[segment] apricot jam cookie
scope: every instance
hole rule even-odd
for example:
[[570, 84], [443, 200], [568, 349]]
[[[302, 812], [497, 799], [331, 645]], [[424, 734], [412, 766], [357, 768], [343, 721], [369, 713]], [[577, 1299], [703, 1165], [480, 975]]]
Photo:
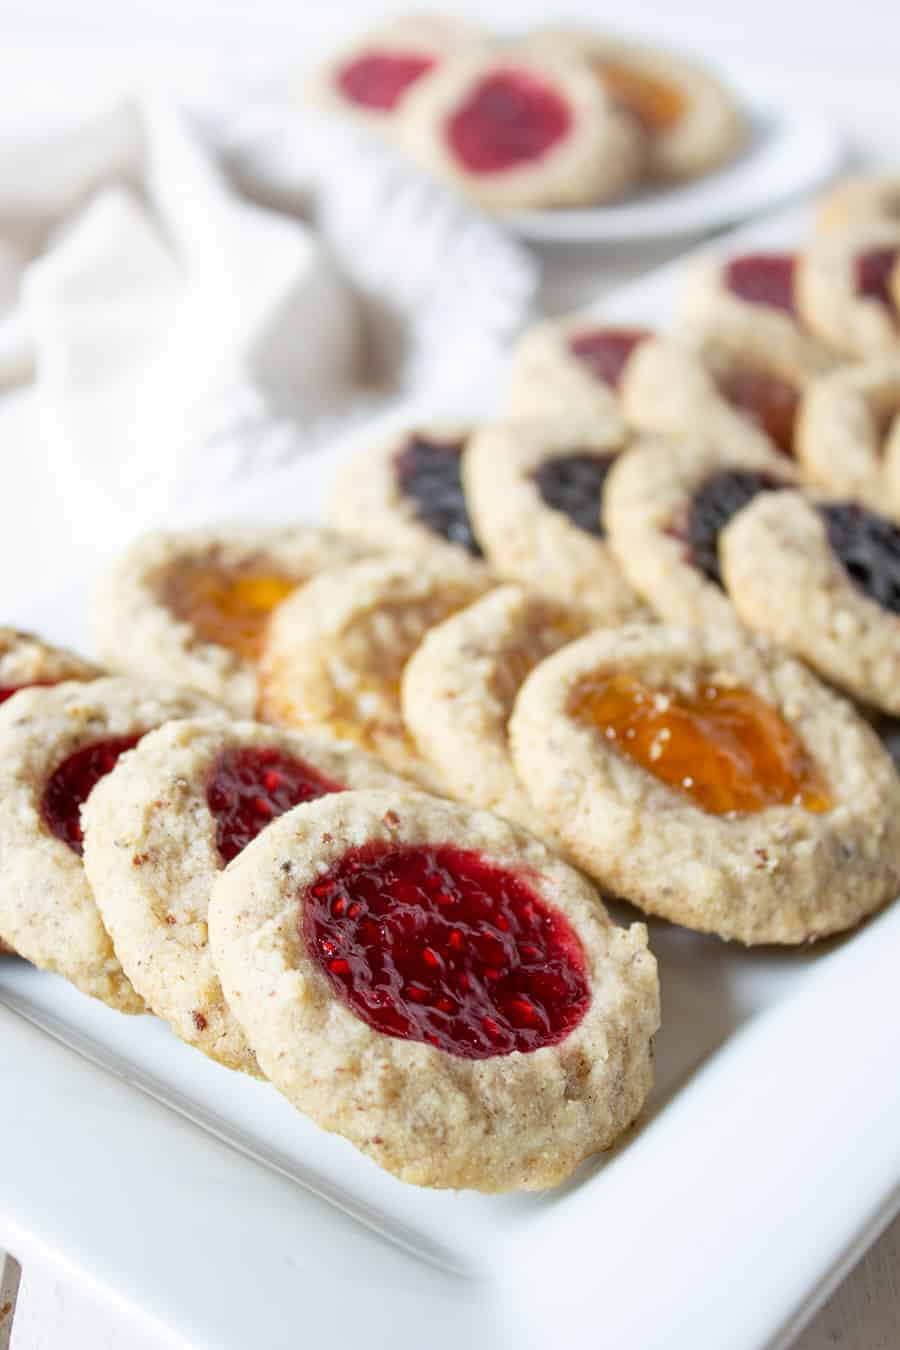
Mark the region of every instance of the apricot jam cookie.
[[481, 558], [482, 552], [471, 523], [462, 484], [461, 460], [472, 428], [447, 423], [398, 430], [379, 443], [367, 445], [338, 473], [329, 498], [329, 521], [336, 529], [376, 549], [429, 554], [448, 547], [457, 560]]
[[900, 526], [855, 502], [823, 501], [815, 504], [794, 491], [755, 501], [722, 534], [720, 552], [724, 581], [740, 618], [751, 628], [771, 638], [815, 668], [825, 678], [859, 699], [888, 713], [900, 714]]
[[696, 438], [673, 442], [648, 438], [631, 449], [610, 473], [605, 494], [604, 514], [611, 550], [630, 583], [663, 619], [698, 627], [735, 624], [734, 613], [723, 590], [719, 566], [718, 543], [721, 529], [754, 495], [793, 485], [792, 468], [782, 456], [768, 452], [751, 452], [743, 439], [737, 444]]
[[610, 325], [594, 316], [584, 315], [539, 322], [526, 332], [514, 348], [505, 402], [506, 415], [511, 419], [596, 418], [611, 428], [619, 424], [624, 435], [619, 398], [631, 367], [642, 347], [653, 336], [648, 329], [637, 326]]
[[510, 724], [512, 752], [520, 776], [537, 808], [543, 810], [577, 862], [603, 884], [653, 915], [746, 944], [806, 942], [850, 927], [896, 895], [900, 879], [900, 779], [876, 735], [847, 701], [828, 690], [799, 664], [768, 645], [721, 631], [635, 625], [589, 635], [548, 658], [528, 677], [518, 697]]
[[575, 54], [585, 60], [613, 102], [636, 123], [646, 142], [646, 168], [650, 177], [658, 179], [687, 179], [702, 175], [735, 157], [745, 137], [745, 122], [735, 101], [723, 84], [701, 65], [669, 51], [622, 40], [586, 29], [554, 28], [533, 33], [531, 43], [543, 53]]
[[279, 607], [272, 619], [260, 669], [262, 711], [264, 719], [286, 727], [295, 727], [354, 743], [382, 758], [392, 768], [431, 786], [437, 775], [420, 757], [404, 724], [401, 707], [401, 682], [405, 664], [429, 628], [471, 602], [485, 590], [488, 582], [470, 564], [450, 562], [443, 554], [436, 558], [405, 555], [359, 562], [316, 579]]
[[401, 132], [406, 149], [425, 168], [487, 208], [577, 206], [618, 197], [637, 181], [643, 158], [642, 137], [631, 119], [621, 113], [583, 62], [565, 57], [543, 57], [523, 50], [458, 54], [412, 92], [403, 103]]
[[499, 587], [430, 630], [405, 668], [402, 693], [404, 717], [421, 753], [438, 771], [451, 794], [472, 805], [492, 810], [546, 838], [547, 822], [532, 807], [519, 782], [509, 752], [507, 725], [518, 689], [527, 674], [542, 659], [585, 631], [585, 618], [576, 611], [511, 585]]
[[614, 622], [635, 611], [639, 602], [615, 561], [606, 542], [602, 514], [606, 477], [624, 445], [618, 425], [575, 418], [542, 422], [505, 422], [481, 427], [470, 441], [463, 467], [464, 482], [472, 518], [490, 564], [501, 577], [527, 585], [539, 593], [578, 608], [597, 622]]
[[861, 358], [900, 352], [900, 222], [877, 220], [818, 239], [805, 253], [797, 273], [798, 304], [810, 329], [837, 351], [853, 357]]
[[820, 197], [816, 213], [816, 229], [819, 234], [845, 231], [850, 228], [876, 221], [900, 223], [900, 174], [893, 172], [866, 172], [848, 176]]
[[145, 1007], [122, 970], [94, 900], [82, 862], [83, 837], [79, 810], [97, 783], [146, 732], [173, 719], [217, 712], [211, 701], [189, 691], [116, 678], [101, 678], [89, 682], [23, 690], [0, 709], [0, 936], [36, 966], [60, 972], [81, 990], [124, 1012], [140, 1012]]
[[303, 525], [289, 528], [233, 526], [177, 532], [157, 532], [142, 536], [107, 574], [96, 589], [91, 615], [95, 645], [110, 667], [135, 676], [173, 681], [199, 690], [226, 704], [238, 715], [253, 716], [258, 692], [256, 666], [264, 629], [272, 609], [298, 586], [320, 572], [342, 566], [362, 555], [361, 547], [330, 532]]
[[294, 806], [330, 792], [366, 786], [402, 790], [403, 782], [363, 753], [254, 723], [204, 719], [173, 722], [151, 733], [98, 784], [83, 811], [85, 869], [104, 922], [129, 979], [151, 1009], [184, 1040], [230, 1068], [258, 1074], [254, 1058], [224, 1000], [207, 943], [208, 900], [217, 874], [271, 821]]
[[883, 356], [858, 365], [845, 367], [812, 383], [804, 396], [798, 428], [797, 451], [804, 477], [832, 493], [857, 498], [890, 515], [900, 515], [900, 352], [894, 356]]
[[624, 930], [612, 925], [592, 885], [531, 836], [489, 813], [475, 811], [418, 793], [405, 797], [374, 791], [333, 795], [286, 814], [256, 839], [216, 882], [210, 907], [210, 942], [225, 994], [268, 1078], [292, 1102], [325, 1128], [342, 1135], [402, 1180], [425, 1186], [499, 1191], [540, 1189], [559, 1183], [589, 1154], [608, 1148], [639, 1113], [652, 1081], [651, 1039], [659, 1024], [658, 980], [643, 923]]
[[21, 689], [36, 686], [46, 686], [72, 680], [79, 681], [93, 680], [102, 673], [96, 666], [67, 650], [47, 643], [32, 633], [9, 628], [0, 628], [0, 705]]

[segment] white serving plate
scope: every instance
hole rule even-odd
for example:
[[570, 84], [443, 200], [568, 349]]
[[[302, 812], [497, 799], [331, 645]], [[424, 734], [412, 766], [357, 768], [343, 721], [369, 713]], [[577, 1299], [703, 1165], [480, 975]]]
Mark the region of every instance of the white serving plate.
[[[848, 937], [798, 951], [745, 951], [659, 923], [651, 923], [651, 944], [660, 961], [664, 1022], [657, 1040], [657, 1082], [643, 1122], [611, 1155], [589, 1162], [563, 1188], [539, 1195], [498, 1197], [421, 1191], [394, 1180], [341, 1140], [317, 1129], [266, 1085], [230, 1073], [181, 1044], [158, 1021], [122, 1017], [23, 963], [0, 960], [0, 1159], [0, 1242], [24, 1261], [50, 1262], [180, 1344], [224, 1350], [391, 1346], [393, 1350], [544, 1350], [553, 1346], [651, 1350], [758, 1350], [786, 1345], [900, 1206], [900, 1076], [897, 1072], [899, 905]], [[308, 460], [240, 497], [245, 512], [263, 517], [317, 516], [326, 482], [346, 446]], [[679, 267], [670, 266], [622, 291], [603, 311], [623, 320], [665, 323], [671, 316]], [[66, 641], [78, 639], [84, 606], [84, 586], [14, 616]], [[734, 247], [790, 246], [807, 222], [797, 213], [735, 236]], [[481, 410], [486, 388], [457, 412]], [[219, 514], [235, 514], [238, 499], [216, 505]]]

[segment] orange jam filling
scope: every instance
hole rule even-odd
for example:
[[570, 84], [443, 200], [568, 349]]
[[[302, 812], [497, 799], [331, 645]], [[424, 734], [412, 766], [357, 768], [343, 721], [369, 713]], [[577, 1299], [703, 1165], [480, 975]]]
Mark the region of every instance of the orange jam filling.
[[227, 647], [247, 660], [254, 661], [258, 658], [265, 626], [271, 611], [295, 589], [297, 581], [273, 572], [261, 572], [245, 569], [231, 571], [207, 562], [182, 564], [174, 570], [166, 582], [164, 593], [165, 602], [177, 618], [192, 625], [203, 641]]
[[669, 130], [680, 122], [685, 112], [686, 101], [680, 90], [673, 85], [645, 74], [635, 68], [612, 61], [597, 61], [595, 66], [610, 96], [635, 117], [648, 132], [661, 132]]
[[575, 717], [595, 728], [616, 751], [688, 797], [702, 809], [714, 815], [755, 813], [771, 806], [797, 804], [812, 812], [827, 812], [831, 806], [827, 786], [803, 744], [777, 711], [750, 691], [711, 681], [701, 683], [693, 695], [652, 687], [627, 674], [587, 678], [576, 690], [569, 708]]

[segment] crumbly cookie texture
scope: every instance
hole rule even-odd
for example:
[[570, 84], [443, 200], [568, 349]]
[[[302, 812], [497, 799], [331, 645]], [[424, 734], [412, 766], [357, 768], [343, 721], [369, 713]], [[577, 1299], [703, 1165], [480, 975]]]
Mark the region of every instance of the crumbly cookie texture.
[[605, 491], [604, 516], [611, 550], [630, 583], [663, 619], [697, 627], [735, 625], [735, 615], [724, 590], [691, 562], [688, 530], [689, 514], [695, 493], [714, 476], [734, 470], [763, 473], [790, 484], [794, 477], [786, 458], [750, 445], [743, 436], [732, 446], [720, 437], [670, 442], [649, 438], [635, 445], [612, 469]]
[[814, 503], [795, 492], [767, 494], [750, 503], [722, 533], [720, 547], [723, 575], [728, 592], [742, 621], [806, 661], [826, 679], [885, 712], [900, 714], [900, 619], [868, 598], [853, 582], [829, 544], [826, 527]]
[[463, 466], [465, 488], [472, 517], [489, 562], [498, 575], [582, 611], [596, 623], [614, 623], [639, 609], [639, 600], [617, 564], [602, 531], [601, 508], [604, 490], [600, 484], [589, 533], [563, 510], [547, 504], [535, 475], [546, 467], [579, 455], [597, 459], [601, 465], [619, 455], [625, 445], [618, 425], [574, 417], [564, 421], [506, 422], [482, 426], [471, 439]]
[[[618, 110], [587, 66], [575, 58], [540, 56], [521, 48], [460, 54], [444, 62], [438, 71], [413, 89], [403, 103], [399, 129], [404, 147], [422, 166], [487, 208], [529, 208], [584, 205], [621, 196], [637, 181], [643, 164], [644, 141], [633, 121]], [[487, 81], [508, 77], [524, 87], [548, 92], [565, 105], [570, 123], [559, 137], [542, 151], [489, 171], [476, 172], [463, 162], [448, 137], [448, 124], [477, 97]]]
[[507, 726], [518, 689], [531, 669], [553, 651], [582, 634], [586, 625], [584, 616], [566, 606], [532, 595], [518, 586], [501, 586], [431, 630], [406, 666], [403, 679], [403, 714], [422, 755], [437, 769], [451, 794], [472, 805], [492, 810], [545, 838], [550, 834], [544, 815], [535, 810], [519, 782], [509, 751]]
[[169, 589], [192, 571], [203, 571], [227, 584], [229, 579], [259, 576], [298, 586], [324, 570], [345, 565], [363, 554], [361, 547], [331, 532], [313, 527], [256, 527], [235, 525], [178, 532], [154, 532], [141, 537], [102, 579], [95, 590], [91, 612], [92, 635], [97, 649], [110, 668], [135, 677], [171, 681], [196, 689], [229, 706], [236, 715], [254, 716], [258, 693], [256, 664], [239, 650], [205, 639], [194, 623], [172, 611]]
[[728, 89], [703, 66], [671, 51], [626, 41], [587, 29], [552, 28], [539, 30], [530, 36], [530, 45], [540, 52], [581, 56], [621, 112], [633, 118], [646, 141], [646, 164], [649, 177], [663, 180], [695, 178], [734, 158], [746, 138], [746, 121]]
[[103, 674], [98, 667], [70, 651], [47, 643], [35, 634], [10, 628], [0, 628], [0, 702], [4, 701], [11, 691], [34, 685], [49, 685], [68, 680], [92, 680]]
[[404, 782], [371, 757], [358, 751], [255, 723], [202, 719], [170, 723], [149, 734], [97, 785], [83, 811], [85, 869], [104, 923], [127, 975], [148, 1006], [184, 1040], [228, 1067], [258, 1075], [256, 1061], [226, 1004], [208, 946], [207, 919], [211, 887], [225, 864], [217, 843], [217, 819], [209, 803], [208, 786], [223, 753], [250, 749], [273, 750], [301, 761], [322, 778], [343, 788], [375, 787], [403, 791]]
[[49, 776], [69, 757], [90, 746], [113, 738], [141, 735], [166, 721], [218, 711], [212, 702], [190, 691], [115, 678], [101, 678], [90, 682], [24, 690], [0, 708], [0, 856], [4, 875], [0, 898], [0, 936], [38, 967], [58, 971], [84, 992], [124, 1012], [141, 1012], [145, 1005], [124, 974], [99, 913], [80, 856], [49, 829], [41, 806]]
[[[588, 363], [577, 355], [572, 345], [589, 334], [624, 330], [622, 325], [608, 325], [594, 317], [586, 315], [542, 321], [530, 327], [519, 340], [513, 351], [504, 404], [506, 415], [512, 420], [531, 420], [570, 419], [574, 417], [595, 418], [612, 430], [618, 425], [624, 438], [626, 430], [615, 386], [595, 372]], [[640, 343], [625, 362], [624, 371], [634, 362]]]
[[[897, 322], [900, 309], [900, 221], [874, 220], [831, 233], [813, 241], [798, 263], [797, 280], [798, 306], [808, 327], [834, 350], [846, 356], [861, 358], [900, 352], [900, 329]], [[857, 268], [861, 256], [893, 250], [897, 256], [888, 285], [889, 303], [861, 290]]]
[[[499, 1191], [542, 1188], [559, 1183], [589, 1154], [608, 1147], [639, 1113], [652, 1081], [651, 1040], [659, 1021], [657, 973], [642, 924], [623, 930], [612, 925], [592, 886], [532, 837], [499, 818], [416, 793], [404, 799], [390, 793], [360, 792], [325, 798], [283, 816], [250, 845], [216, 882], [210, 909], [210, 941], [225, 993], [267, 1076], [286, 1097], [325, 1128], [341, 1134], [402, 1180], [420, 1185]], [[470, 1060], [425, 1043], [377, 1033], [338, 999], [308, 952], [303, 936], [304, 892], [351, 849], [374, 841], [410, 846], [449, 845], [476, 852], [494, 865], [520, 873], [544, 903], [566, 916], [583, 948], [591, 998], [582, 1020], [559, 1043], [530, 1051]]]
[[[900, 781], [878, 738], [846, 701], [825, 688], [799, 664], [763, 643], [740, 639], [724, 630], [631, 625], [621, 630], [591, 634], [545, 660], [524, 683], [509, 726], [517, 770], [536, 806], [546, 813], [576, 859], [594, 877], [644, 910], [694, 929], [751, 944], [805, 942], [852, 926], [896, 895], [900, 877]], [[691, 694], [708, 679], [739, 686], [769, 703], [795, 732], [826, 778], [832, 806], [822, 814], [793, 803], [743, 815], [712, 815], [613, 748], [602, 732], [572, 714], [572, 701], [585, 681], [623, 671], [654, 687]]]
[[816, 230], [821, 234], [845, 231], [849, 228], [876, 221], [900, 223], [900, 175], [896, 172], [866, 172], [848, 176], [826, 192], [819, 200], [816, 213]]
[[363, 561], [318, 578], [278, 607], [272, 618], [260, 668], [262, 713], [265, 720], [353, 742], [383, 759], [392, 768], [428, 786], [441, 786], [433, 769], [421, 759], [402, 718], [400, 690], [404, 666], [429, 628], [472, 601], [486, 589], [487, 581], [469, 563], [453, 564], [442, 555], [438, 558], [401, 556]]
[[811, 482], [837, 495], [853, 497], [891, 515], [900, 515], [900, 353], [845, 367], [815, 381], [807, 388], [798, 417], [797, 454], [804, 476]]

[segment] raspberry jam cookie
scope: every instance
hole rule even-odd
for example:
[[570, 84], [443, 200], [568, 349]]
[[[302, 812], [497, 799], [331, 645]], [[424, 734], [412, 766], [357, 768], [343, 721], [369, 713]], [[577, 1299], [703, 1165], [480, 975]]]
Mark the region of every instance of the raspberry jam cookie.
[[900, 516], [900, 353], [844, 368], [813, 382], [804, 396], [798, 428], [797, 449], [804, 477], [835, 494], [856, 498], [890, 514]]
[[501, 423], [480, 428], [470, 442], [463, 468], [466, 492], [476, 529], [490, 563], [500, 576], [523, 584], [544, 595], [576, 607], [597, 622], [616, 622], [637, 609], [638, 601], [611, 554], [605, 536], [602, 515], [605, 484], [609, 470], [624, 446], [618, 427], [573, 417], [565, 421]]
[[61, 973], [83, 991], [124, 1012], [141, 1012], [145, 1006], [123, 972], [97, 908], [82, 863], [83, 836], [79, 811], [96, 784], [147, 731], [174, 719], [216, 712], [215, 704], [192, 692], [114, 678], [102, 678], [83, 684], [64, 683], [53, 688], [23, 690], [0, 709], [0, 854], [3, 884], [0, 888], [0, 936], [35, 965]]
[[85, 869], [104, 922], [128, 977], [147, 1005], [183, 1039], [230, 1068], [258, 1073], [253, 1055], [224, 1000], [207, 943], [207, 915], [210, 892], [218, 873], [271, 821], [292, 807], [328, 793], [363, 787], [402, 790], [403, 783], [373, 759], [353, 749], [330, 745], [254, 723], [205, 719], [170, 723], [151, 733], [98, 784], [83, 811]]
[[102, 672], [95, 666], [70, 651], [48, 644], [34, 634], [8, 628], [0, 628], [0, 706], [21, 689], [37, 686], [55, 685], [64, 681], [88, 681], [97, 678]]
[[900, 174], [893, 172], [881, 173], [863, 173], [849, 176], [821, 197], [816, 214], [816, 229], [821, 234], [839, 232], [877, 221], [900, 224]]
[[813, 244], [804, 256], [797, 273], [798, 301], [807, 324], [823, 340], [837, 351], [853, 357], [861, 358], [900, 352], [900, 222], [874, 221], [846, 231], [826, 236]]
[[329, 521], [334, 527], [376, 549], [428, 554], [448, 546], [457, 559], [479, 559], [483, 555], [469, 517], [462, 482], [462, 458], [471, 428], [444, 424], [398, 431], [379, 444], [366, 446], [337, 476], [329, 500]]
[[891, 714], [900, 714], [900, 526], [854, 502], [811, 502], [793, 491], [755, 501], [723, 531], [720, 548], [722, 572], [728, 592], [742, 621], [806, 661], [826, 678], [862, 701]]
[[544, 321], [530, 328], [519, 341], [514, 351], [505, 403], [506, 414], [510, 419], [597, 418], [610, 428], [621, 422], [620, 397], [638, 353], [652, 336], [649, 330], [636, 326], [608, 326], [592, 316], [576, 316], [564, 319]]
[[405, 668], [402, 693], [404, 718], [422, 754], [438, 771], [451, 794], [472, 805], [490, 809], [545, 838], [548, 832], [544, 818], [534, 810], [520, 785], [509, 752], [507, 726], [518, 689], [527, 674], [542, 659], [585, 631], [585, 618], [569, 608], [528, 593], [517, 586], [501, 586], [429, 631]]
[[773, 453], [751, 453], [743, 439], [736, 447], [707, 439], [675, 442], [649, 439], [631, 449], [610, 474], [605, 495], [605, 518], [611, 549], [627, 579], [662, 618], [692, 626], [734, 624], [734, 613], [722, 587], [718, 550], [719, 534], [726, 522], [759, 492], [774, 491], [793, 484], [793, 472], [784, 457]]
[[218, 878], [210, 907], [210, 942], [225, 994], [266, 1075], [287, 1098], [325, 1128], [342, 1135], [402, 1180], [425, 1186], [501, 1191], [541, 1189], [561, 1182], [589, 1154], [608, 1148], [639, 1113], [652, 1081], [651, 1039], [659, 1024], [658, 980], [643, 924], [622, 930], [611, 923], [592, 886], [531, 836], [499, 818], [416, 793], [354, 792], [320, 799], [277, 820]]
[[314, 580], [278, 609], [271, 623], [261, 666], [261, 707], [265, 720], [353, 742], [383, 759], [390, 767], [430, 785], [437, 781], [433, 770], [422, 761], [405, 726], [401, 708], [401, 682], [405, 664], [429, 628], [474, 600], [486, 589], [487, 581], [467, 563], [453, 563], [442, 554], [438, 558], [399, 556], [356, 563]]
[[93, 599], [92, 622], [95, 644], [110, 666], [131, 675], [173, 681], [195, 688], [226, 704], [238, 715], [253, 716], [258, 692], [256, 667], [263, 633], [272, 610], [299, 585], [320, 572], [342, 566], [362, 555], [360, 547], [327, 531], [305, 526], [287, 527], [232, 527], [149, 534], [139, 539], [102, 581]]
[[538, 809], [543, 810], [577, 862], [604, 885], [649, 912], [691, 928], [749, 944], [806, 942], [852, 926], [895, 896], [900, 882], [900, 779], [876, 735], [847, 701], [828, 690], [807, 670], [772, 647], [721, 631], [635, 625], [589, 635], [548, 658], [525, 680], [510, 722], [511, 746], [520, 778]]
[[642, 163], [643, 141], [633, 121], [618, 110], [587, 67], [575, 59], [540, 57], [532, 53], [511, 50], [498, 53], [468, 53], [448, 61], [404, 101], [402, 133], [407, 150], [427, 169], [484, 206], [494, 208], [577, 206], [610, 199], [628, 190], [637, 179]]
[[701, 65], [666, 50], [636, 44], [582, 29], [539, 30], [530, 41], [542, 53], [576, 54], [587, 63], [614, 104], [635, 122], [646, 142], [646, 169], [651, 178], [666, 180], [695, 178], [734, 158], [745, 137], [745, 123], [734, 100], [723, 84]]

